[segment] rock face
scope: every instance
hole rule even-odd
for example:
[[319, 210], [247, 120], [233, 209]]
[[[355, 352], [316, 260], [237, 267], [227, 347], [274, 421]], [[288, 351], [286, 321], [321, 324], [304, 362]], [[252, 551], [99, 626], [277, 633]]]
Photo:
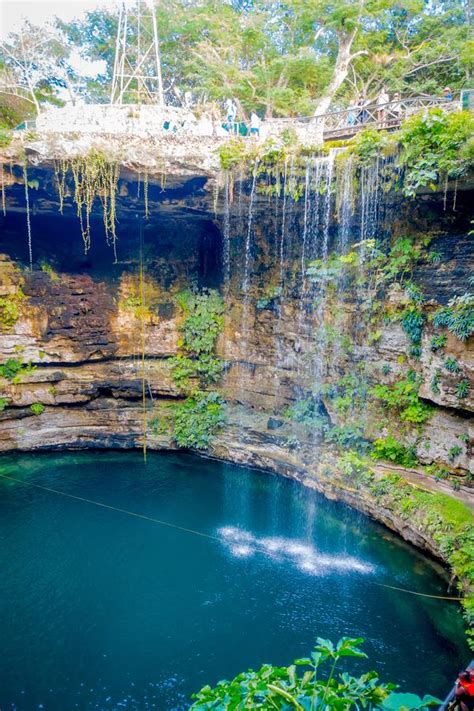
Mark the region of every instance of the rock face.
[[[474, 338], [464, 342], [426, 320], [422, 336], [420, 358], [409, 356], [411, 344], [399, 318], [405, 299], [400, 288], [379, 293], [373, 287], [373, 273], [361, 271], [349, 286], [338, 276], [318, 290], [310, 286], [301, 265], [312, 259], [325, 259], [335, 250], [346, 253], [362, 234], [360, 207], [356, 206], [344, 236], [335, 214], [336, 200], [313, 197], [312, 211], [326, 210], [310, 236], [307, 229], [309, 214], [306, 201], [252, 192], [252, 181], [240, 181], [231, 192], [224, 184], [214, 213], [215, 196], [203, 174], [170, 175], [169, 184], [149, 179], [149, 219], [143, 215], [143, 182], [140, 191], [136, 175], [125, 172], [118, 185], [116, 262], [111, 245], [105, 240], [98, 201], [92, 213], [92, 249], [85, 255], [72, 195], [66, 196], [63, 215], [59, 214], [52, 168], [47, 163], [30, 170], [30, 178], [39, 186], [30, 190], [33, 270], [28, 270], [28, 241], [23, 187], [18, 180], [6, 190], [7, 213], [2, 220], [0, 275], [0, 364], [13, 359], [21, 368], [13, 378], [1, 378], [0, 452], [58, 447], [141, 447], [143, 442], [142, 378], [146, 384], [147, 446], [155, 448], [175, 447], [171, 434], [154, 430], [149, 424], [172, 402], [183, 398], [171, 376], [170, 358], [179, 352], [181, 313], [174, 296], [188, 287], [221, 289], [226, 305], [224, 330], [218, 341], [218, 354], [226, 363], [219, 390], [229, 405], [228, 421], [212, 445], [212, 455], [273, 469], [304, 479], [306, 470], [317, 471], [317, 463], [332, 445], [324, 444], [319, 423], [342, 429], [363, 420], [363, 437], [371, 440], [390, 435], [415, 448], [419, 462], [446, 468], [458, 476], [466, 490], [473, 474]], [[468, 290], [468, 277], [473, 273], [474, 255], [462, 206], [470, 201], [467, 192], [459, 192], [457, 213], [443, 211], [442, 196], [435, 194], [411, 202], [389, 195], [374, 227], [381, 245], [407, 234], [420, 241], [428, 234], [435, 261], [418, 256], [410, 266], [411, 280], [420, 286], [431, 311]], [[391, 387], [414, 371], [419, 375], [419, 401], [433, 408], [425, 423], [402, 421], [396, 408], [388, 409], [367, 394], [376, 383]], [[432, 350], [432, 338], [444, 334], [443, 347]], [[456, 360], [455, 373], [444, 366], [448, 357]], [[396, 528], [388, 513], [377, 516]], [[336, 495], [327, 484], [319, 486], [329, 495]], [[345, 500], [354, 505], [354, 495], [345, 494]], [[415, 540], [416, 544], [430, 548], [428, 541]]]

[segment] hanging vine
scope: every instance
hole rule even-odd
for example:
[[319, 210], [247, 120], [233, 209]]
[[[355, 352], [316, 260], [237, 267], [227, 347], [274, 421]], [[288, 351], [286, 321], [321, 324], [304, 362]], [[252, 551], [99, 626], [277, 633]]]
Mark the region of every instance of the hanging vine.
[[54, 167], [55, 182], [59, 198], [59, 205], [60, 213], [63, 214], [65, 192], [66, 188], [66, 178], [68, 170], [68, 162], [64, 160], [53, 161]]
[[108, 160], [105, 155], [96, 150], [91, 150], [87, 155], [76, 157], [72, 159], [55, 162], [55, 176], [61, 212], [63, 212], [67, 173], [71, 171], [74, 183], [74, 200], [80, 222], [82, 236], [86, 253], [90, 247], [91, 235], [90, 216], [92, 212], [95, 199], [99, 198], [103, 211], [103, 220], [107, 243], [113, 245], [115, 259], [117, 259], [116, 250], [116, 197], [120, 168], [118, 162]]

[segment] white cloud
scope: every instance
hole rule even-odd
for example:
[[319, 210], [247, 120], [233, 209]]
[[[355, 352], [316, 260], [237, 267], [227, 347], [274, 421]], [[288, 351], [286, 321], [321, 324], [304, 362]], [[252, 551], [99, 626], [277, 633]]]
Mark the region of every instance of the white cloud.
[[32, 24], [41, 26], [51, 21], [56, 16], [66, 21], [82, 17], [85, 13], [98, 7], [105, 7], [114, 11], [118, 6], [118, 0], [4, 0], [0, 0], [0, 39], [4, 39], [9, 33], [18, 29], [24, 19], [28, 19]]

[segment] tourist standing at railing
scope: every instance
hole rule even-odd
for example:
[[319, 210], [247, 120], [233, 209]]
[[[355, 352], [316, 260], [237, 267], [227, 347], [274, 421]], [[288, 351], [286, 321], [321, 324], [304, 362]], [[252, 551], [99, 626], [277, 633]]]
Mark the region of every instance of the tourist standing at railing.
[[261, 120], [257, 113], [253, 110], [250, 117], [250, 134], [255, 137], [259, 137], [260, 133]]
[[397, 125], [400, 123], [402, 111], [401, 98], [400, 93], [396, 92], [393, 96], [392, 100], [387, 108], [389, 118], [388, 125]]
[[365, 107], [367, 102], [363, 98], [361, 94], [358, 98], [356, 106], [356, 124], [362, 124], [366, 122], [368, 118], [368, 113]]
[[387, 92], [385, 87], [382, 87], [380, 94], [378, 96], [376, 101], [378, 117], [378, 121], [381, 125], [385, 125], [384, 124], [386, 113], [386, 104], [388, 104], [390, 99], [389, 95]]
[[447, 101], [453, 101], [453, 95], [452, 91], [449, 87], [445, 87], [443, 91], [443, 98]]
[[227, 130], [233, 134], [236, 130], [236, 125], [237, 107], [233, 99], [231, 98], [226, 100]]

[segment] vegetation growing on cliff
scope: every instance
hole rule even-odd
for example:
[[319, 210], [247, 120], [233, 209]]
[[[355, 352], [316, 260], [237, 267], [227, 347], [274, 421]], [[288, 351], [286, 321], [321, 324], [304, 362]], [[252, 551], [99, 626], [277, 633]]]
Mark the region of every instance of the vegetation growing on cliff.
[[214, 434], [224, 422], [224, 401], [218, 393], [208, 389], [219, 381], [223, 370], [223, 361], [215, 355], [216, 341], [224, 326], [224, 303], [217, 291], [211, 290], [200, 291], [186, 290], [177, 295], [175, 299], [181, 310], [183, 315], [180, 325], [180, 336], [179, 347], [182, 352], [169, 360], [172, 378], [178, 389], [187, 397], [184, 401], [169, 408], [168, 417], [164, 422], [154, 419], [153, 424], [156, 433], [170, 430], [177, 444], [182, 447], [200, 449], [207, 449]]
[[26, 298], [20, 285], [15, 291], [0, 298], [0, 332], [5, 332], [11, 329], [16, 323], [20, 317], [21, 302]]
[[4, 378], [13, 384], [17, 384], [21, 382], [21, 378], [33, 372], [37, 368], [31, 362], [25, 363], [22, 357], [18, 358], [8, 358], [4, 364], [0, 365], [0, 377]]
[[[412, 526], [427, 534], [433, 539], [452, 569], [453, 574], [458, 580], [458, 589], [463, 594], [462, 603], [466, 620], [470, 628], [467, 632], [470, 643], [474, 650], [474, 633], [472, 629], [474, 622], [474, 522], [470, 509], [460, 502], [444, 494], [427, 491], [407, 482], [398, 474], [393, 473], [387, 474], [375, 473], [366, 459], [354, 452], [346, 452], [340, 456], [337, 470], [331, 469], [330, 476], [340, 471], [346, 483], [358, 489], [363, 493], [372, 497], [381, 505], [394, 513], [403, 520], [410, 520]], [[414, 461], [397, 454], [395, 460], [389, 454], [388, 458], [405, 466], [411, 466]], [[398, 445], [393, 438], [390, 444], [379, 441], [379, 446], [385, 453], [388, 445], [394, 453]]]

